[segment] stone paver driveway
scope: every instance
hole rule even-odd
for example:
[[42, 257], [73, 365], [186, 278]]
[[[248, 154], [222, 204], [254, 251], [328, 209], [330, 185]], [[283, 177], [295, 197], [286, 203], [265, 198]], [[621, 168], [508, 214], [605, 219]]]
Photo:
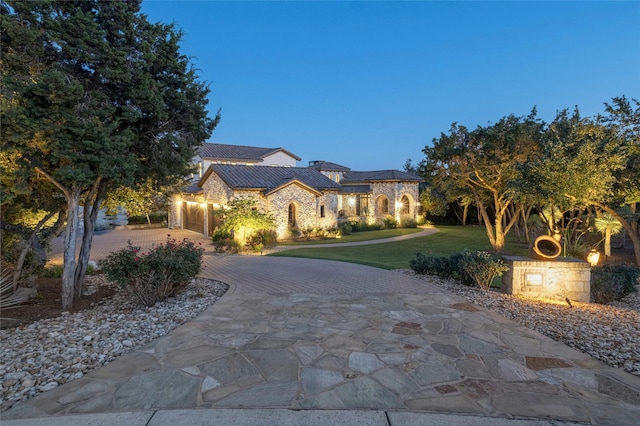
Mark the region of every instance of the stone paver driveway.
[[611, 425], [640, 425], [640, 378], [602, 364], [588, 356], [411, 276], [352, 264], [307, 259], [205, 255], [205, 276], [229, 283], [232, 288], [222, 299], [195, 319], [162, 338], [83, 377], [15, 407], [6, 414], [13, 417], [197, 407], [228, 408], [352, 409], [480, 414], [486, 416], [549, 419]]

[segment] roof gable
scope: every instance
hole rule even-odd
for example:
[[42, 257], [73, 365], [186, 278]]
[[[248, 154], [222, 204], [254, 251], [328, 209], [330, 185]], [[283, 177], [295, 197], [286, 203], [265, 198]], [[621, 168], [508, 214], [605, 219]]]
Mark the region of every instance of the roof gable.
[[333, 190], [339, 190], [341, 186], [314, 169], [289, 167], [281, 167], [271, 166], [261, 167], [242, 165], [212, 164], [197, 185], [202, 186], [212, 173], [216, 173], [231, 189], [260, 190], [269, 193], [290, 183], [296, 181], [301, 184], [316, 191]]
[[336, 163], [329, 162], [322, 160], [314, 161], [309, 163], [309, 168], [313, 168], [320, 171], [347, 172], [351, 170], [350, 168], [336, 164]]
[[294, 185], [295, 185], [304, 189], [305, 190], [310, 192], [317, 196], [319, 196], [323, 194], [319, 191], [306, 185], [298, 180], [299, 179], [293, 179], [276, 188], [273, 189], [265, 193], [265, 195], [270, 195], [279, 191], [289, 186]]
[[228, 161], [249, 162], [261, 162], [264, 158], [279, 152], [283, 152], [299, 162], [301, 158], [283, 148], [271, 148], [248, 146], [211, 143], [203, 143], [198, 150], [198, 155], [203, 158]]

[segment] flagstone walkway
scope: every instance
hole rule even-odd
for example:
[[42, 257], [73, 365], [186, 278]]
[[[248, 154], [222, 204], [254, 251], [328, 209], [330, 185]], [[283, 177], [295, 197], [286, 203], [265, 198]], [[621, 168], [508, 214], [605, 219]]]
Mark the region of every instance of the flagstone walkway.
[[503, 418], [544, 419], [607, 425], [640, 425], [640, 378], [608, 366], [584, 354], [413, 277], [359, 265], [308, 259], [206, 255], [204, 276], [231, 284], [230, 291], [200, 316], [150, 344], [78, 379], [16, 406], [2, 415], [3, 420], [80, 413], [112, 413], [164, 409], [214, 408], [219, 409], [368, 410], [467, 414]]

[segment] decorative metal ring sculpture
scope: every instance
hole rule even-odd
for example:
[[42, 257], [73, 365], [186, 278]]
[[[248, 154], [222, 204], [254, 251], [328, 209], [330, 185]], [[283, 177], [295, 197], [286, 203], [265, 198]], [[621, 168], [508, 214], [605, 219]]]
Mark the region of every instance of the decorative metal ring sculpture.
[[556, 239], [551, 236], [546, 235], [542, 235], [537, 238], [530, 247], [529, 250], [531, 257], [540, 260], [550, 260], [559, 257], [562, 251], [562, 248], [560, 244]]

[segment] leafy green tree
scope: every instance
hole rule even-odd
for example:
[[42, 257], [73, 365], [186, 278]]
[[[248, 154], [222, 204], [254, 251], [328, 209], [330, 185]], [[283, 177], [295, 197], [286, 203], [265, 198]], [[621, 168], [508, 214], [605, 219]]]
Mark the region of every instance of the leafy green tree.
[[423, 209], [426, 213], [432, 216], [445, 216], [448, 210], [448, 204], [443, 194], [439, 192], [432, 187], [427, 187], [420, 195], [420, 202]]
[[638, 144], [634, 136], [625, 131], [619, 119], [607, 120], [583, 118], [576, 109], [571, 115], [567, 110], [559, 112], [554, 121], [550, 123], [544, 135], [542, 154], [538, 159], [527, 164], [528, 171], [524, 173], [531, 187], [538, 193], [540, 198], [549, 200], [550, 204], [559, 206], [563, 210], [588, 208], [592, 206], [609, 214], [620, 222], [633, 242], [637, 265], [640, 264], [640, 242], [632, 224], [638, 218], [630, 219], [621, 214], [620, 208], [637, 200], [636, 196], [640, 187], [640, 175], [636, 164]]
[[640, 267], [640, 235], [638, 227], [640, 218], [640, 210], [638, 206], [640, 202], [640, 102], [637, 98], [629, 100], [624, 96], [613, 98], [611, 104], [605, 102], [605, 111], [607, 115], [598, 117], [600, 121], [609, 127], [622, 141], [626, 150], [626, 160], [625, 167], [616, 172], [616, 181], [613, 190], [616, 195], [613, 200], [609, 200], [609, 206], [614, 208], [606, 211], [619, 220], [626, 232], [626, 236], [633, 242], [636, 264]]
[[518, 218], [519, 210], [509, 215], [509, 208], [516, 199], [517, 193], [514, 189], [514, 184], [521, 176], [519, 166], [533, 156], [539, 146], [539, 137], [542, 124], [536, 117], [535, 108], [528, 117], [518, 117], [511, 115], [503, 118], [495, 124], [469, 131], [463, 126], [453, 124], [448, 134], [441, 134], [440, 138], [433, 140], [433, 146], [424, 148], [426, 158], [424, 166], [427, 173], [433, 176], [435, 185], [444, 190], [451, 185], [470, 190], [483, 220], [489, 240], [495, 251], [504, 250], [505, 237]]
[[[198, 145], [211, 134], [220, 117], [208, 118], [206, 110], [208, 87], [200, 82], [187, 57], [179, 53], [180, 32], [171, 25], [150, 22], [140, 11], [140, 1], [83, 1], [35, 0], [30, 2], [8, 1], [0, 2], [2, 25], [2, 78], [1, 99], [2, 138], [13, 152], [19, 154], [16, 164], [26, 175], [44, 177], [64, 196], [64, 208], [67, 214], [65, 235], [62, 303], [64, 308], [71, 308], [74, 296], [80, 294], [91, 247], [94, 226], [101, 203], [109, 189], [152, 178], [160, 182], [188, 174], [190, 161]], [[83, 237], [79, 254], [76, 258], [76, 238], [81, 231]], [[84, 230], [79, 230], [82, 205]]]
[[101, 206], [109, 212], [116, 212], [119, 206], [124, 208], [129, 216], [146, 216], [148, 223], [151, 223], [149, 214], [166, 209], [166, 195], [170, 188], [166, 187], [156, 189], [152, 180], [149, 179], [138, 184], [134, 187], [124, 186], [120, 186], [109, 192]]

